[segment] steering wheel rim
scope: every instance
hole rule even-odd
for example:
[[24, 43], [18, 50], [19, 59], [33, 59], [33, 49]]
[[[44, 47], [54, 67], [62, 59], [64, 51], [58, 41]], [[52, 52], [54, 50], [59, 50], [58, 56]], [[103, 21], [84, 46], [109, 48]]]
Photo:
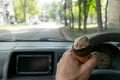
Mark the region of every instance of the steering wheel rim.
[[[95, 70], [93, 71], [91, 76], [90, 76], [89, 80], [120, 80], [120, 72], [115, 70], [109, 70], [105, 69], [101, 69], [99, 70]], [[104, 72], [104, 73], [103, 74], [103, 72]]]
[[[96, 46], [102, 43], [107, 42], [120, 42], [120, 33], [118, 32], [102, 32], [104, 33], [99, 33], [94, 35], [89, 38], [90, 40], [90, 42], [92, 46]], [[95, 70], [93, 71], [91, 76], [90, 76], [89, 80], [98, 80], [96, 79], [101, 80], [108, 80], [106, 79], [113, 80], [120, 80], [120, 76], [119, 78], [120, 74], [120, 71], [113, 70], [109, 70], [105, 69], [107, 70], [103, 69], [98, 69], [100, 70]]]
[[118, 32], [102, 32], [104, 33], [99, 33], [94, 35], [89, 38], [90, 40], [90, 42], [92, 46], [101, 44], [101, 43], [113, 41], [111, 42], [120, 42], [120, 33]]

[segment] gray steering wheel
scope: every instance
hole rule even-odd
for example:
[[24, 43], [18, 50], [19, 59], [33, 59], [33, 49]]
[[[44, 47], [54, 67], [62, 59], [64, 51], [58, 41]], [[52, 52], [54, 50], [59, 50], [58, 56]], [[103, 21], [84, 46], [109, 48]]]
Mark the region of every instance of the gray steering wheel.
[[111, 42], [109, 41], [116, 42], [120, 42], [120, 33], [118, 32], [102, 32], [104, 33], [99, 33], [92, 36], [90, 38], [91, 45], [94, 45], [92, 46], [96, 45], [106, 42]]
[[[107, 32], [103, 33], [96, 34], [89, 38], [92, 46], [96, 46], [102, 43], [107, 42], [120, 42], [120, 33], [118, 32], [108, 32], [106, 33]], [[110, 69], [106, 70], [108, 69], [101, 69], [97, 70], [93, 70], [92, 74], [89, 79], [90, 80], [120, 80], [120, 71], [112, 70], [108, 70]]]

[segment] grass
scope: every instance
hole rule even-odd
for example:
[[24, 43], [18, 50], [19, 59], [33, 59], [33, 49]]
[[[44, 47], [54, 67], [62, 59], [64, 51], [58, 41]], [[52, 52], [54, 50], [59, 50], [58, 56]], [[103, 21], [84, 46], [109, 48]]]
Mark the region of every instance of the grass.
[[[88, 37], [96, 34], [93, 33], [101, 33], [98, 29], [97, 27], [92, 27], [91, 25], [89, 26], [88, 24], [87, 29], [87, 33], [84, 33], [83, 29], [82, 27], [82, 31], [79, 31], [77, 26], [74, 27], [74, 29], [70, 29], [70, 27], [68, 26], [63, 27], [68, 34], [73, 40], [76, 39], [76, 38], [81, 36], [82, 35], [86, 35]], [[108, 29], [105, 31], [102, 32], [120, 32], [120, 29], [112, 28], [114, 29]], [[74, 37], [73, 38], [73, 36], [74, 36]]]
[[[86, 26], [87, 30], [88, 33], [92, 33], [97, 32], [97, 24], [91, 24]], [[85, 33], [83, 32], [84, 26], [82, 25], [81, 27], [82, 31], [78, 31], [78, 29], [79, 27], [75, 25], [74, 27], [75, 28], [70, 30], [76, 32]], [[69, 30], [70, 29], [69, 26], [65, 26], [64, 28]]]
[[[86, 26], [87, 29], [96, 28], [97, 26], [97, 24], [91, 24]], [[76, 24], [74, 27], [74, 29], [78, 29], [79, 28]], [[82, 29], [85, 27], [82, 25], [81, 28]], [[69, 28], [69, 26], [65, 26], [65, 28]]]
[[17, 24], [13, 25], [0, 25], [0, 30], [4, 30], [12, 28], [18, 28], [26, 26], [26, 24]]
[[[93, 25], [90, 24], [89, 26], [89, 24], [85, 27], [87, 27], [87, 33], [86, 34], [96, 33], [99, 32], [98, 27], [97, 29], [97, 24], [91, 24]], [[70, 27], [68, 26], [66, 26], [63, 28], [69, 31], [74, 33], [74, 34], [78, 33], [76, 34], [85, 34], [83, 30], [84, 27], [83, 26], [81, 27], [82, 31], [80, 31], [78, 30], [78, 26], [74, 26], [74, 29], [70, 29]], [[105, 31], [102, 32], [120, 32], [120, 29], [114, 28], [112, 29], [108, 29]]]
[[[87, 30], [88, 29], [97, 27], [97, 24], [93, 24], [91, 25], [92, 24], [86, 26]], [[74, 26], [75, 29], [78, 29], [78, 26]], [[81, 28], [82, 29], [85, 27], [82, 25]]]

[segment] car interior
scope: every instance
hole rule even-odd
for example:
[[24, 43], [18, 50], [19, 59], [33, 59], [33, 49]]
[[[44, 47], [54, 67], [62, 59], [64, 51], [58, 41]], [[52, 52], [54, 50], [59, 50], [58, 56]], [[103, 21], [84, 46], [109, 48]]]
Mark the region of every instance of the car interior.
[[[0, 67], [1, 65], [0, 72], [0, 76], [1, 80], [53, 80], [55, 79], [56, 67], [57, 64], [64, 52], [68, 49], [70, 49], [73, 43], [74, 42], [45, 42], [32, 42], [34, 41], [26, 42], [25, 41], [21, 42], [17, 41], [19, 42], [1, 42], [0, 45], [1, 45], [0, 52]], [[120, 79], [119, 75], [120, 75], [119, 67], [120, 67], [119, 63], [120, 55], [120, 42], [119, 44], [120, 38], [119, 39], [120, 33], [100, 33], [93, 36], [89, 37], [90, 40], [92, 45], [92, 49], [93, 51], [97, 51], [101, 53], [100, 60], [96, 67], [93, 71], [91, 75], [90, 80], [113, 80], [118, 80]]]
[[[115, 5], [120, 5], [119, 2], [114, 2], [114, 0], [4, 0], [0, 0], [0, 80], [55, 80], [56, 73], [57, 67], [57, 63], [59, 62], [65, 51], [72, 48], [74, 41], [77, 37], [86, 36], [90, 41], [90, 48], [92, 52], [96, 51], [100, 53], [99, 60], [96, 66], [93, 70], [89, 78], [89, 80], [120, 80], [120, 24], [120, 18], [119, 21], [120, 15], [116, 13], [120, 12], [117, 6]], [[100, 2], [101, 1], [102, 6], [100, 9]], [[105, 9], [107, 11], [108, 9], [108, 13], [105, 13]], [[81, 21], [81, 28], [80, 25], [80, 19]], [[85, 8], [85, 5], [87, 5], [87, 8]], [[81, 9], [81, 15], [80, 13], [79, 15], [80, 11]], [[108, 16], [108, 19], [105, 18]], [[87, 11], [88, 9], [88, 13], [86, 13]], [[113, 15], [116, 14], [117, 16]], [[81, 3], [79, 2], [82, 1]], [[44, 4], [41, 3], [43, 2]], [[103, 16], [100, 15], [102, 14]]]

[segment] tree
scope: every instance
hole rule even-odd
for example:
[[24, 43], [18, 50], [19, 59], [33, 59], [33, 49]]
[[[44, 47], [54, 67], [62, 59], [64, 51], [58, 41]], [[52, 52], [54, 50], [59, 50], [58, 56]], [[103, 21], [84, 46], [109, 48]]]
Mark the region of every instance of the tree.
[[[84, 18], [83, 19], [85, 20], [83, 21], [83, 26], [84, 26], [84, 33], [87, 33], [87, 28], [86, 25], [87, 25], [87, 19], [89, 14], [93, 15], [93, 14], [95, 14], [94, 7], [96, 7], [94, 6], [95, 5], [95, 0], [78, 0], [78, 4], [79, 4], [79, 19], [78, 20], [80, 21], [78, 23], [79, 23], [79, 28], [78, 28], [78, 31], [80, 29], [80, 26], [81, 26], [81, 19], [82, 19], [82, 15], [83, 15]], [[81, 11], [83, 7], [83, 12]], [[83, 6], [81, 6], [83, 4]], [[82, 14], [82, 15], [81, 14]]]
[[79, 31], [83, 30], [81, 28], [81, 17], [82, 7], [81, 6], [82, 0], [78, 0], [79, 9], [78, 7], [79, 10], [77, 11], [79, 11], [78, 18], [78, 31]]
[[95, 1], [96, 0], [83, 0], [83, 7], [84, 11], [83, 9], [84, 19], [84, 25], [83, 23], [84, 27], [84, 33], [87, 33], [87, 27], [86, 29], [88, 15], [91, 13], [92, 16], [94, 13], [94, 9], [95, 5], [94, 7]]
[[14, 0], [14, 5], [15, 15], [16, 19], [20, 21], [24, 21], [25, 23], [27, 14], [29, 14], [33, 16], [34, 15], [39, 14], [39, 12], [37, 8], [37, 5], [36, 0]]
[[[78, 0], [71, 3], [75, 4], [73, 6], [73, 12], [75, 20], [75, 22], [78, 22], [78, 31], [82, 30], [81, 29], [81, 25], [83, 25], [83, 29], [84, 33], [87, 33], [87, 26], [86, 28], [87, 22], [87, 18], [90, 17], [91, 19], [91, 23], [93, 23], [94, 18], [98, 17], [97, 18], [97, 22], [99, 27], [98, 27], [101, 32], [103, 30], [102, 23], [102, 17], [101, 8], [101, 3], [100, 2], [104, 0]], [[105, 5], [102, 6], [103, 8], [104, 6]]]
[[87, 0], [83, 0], [83, 4], [84, 8], [83, 6], [84, 10], [83, 8], [84, 20], [84, 24], [83, 22], [84, 29], [84, 33], [87, 33], [87, 27], [86, 29], [87, 21]]
[[100, 0], [96, 0], [96, 6], [97, 16], [97, 20], [99, 31], [103, 31], [102, 20], [101, 8], [101, 4]]
[[93, 19], [96, 15], [96, 7], [95, 0], [89, 0], [88, 5], [88, 14], [91, 20], [91, 24], [93, 24]]
[[[59, 19], [63, 20], [64, 11], [63, 10], [63, 6], [60, 2], [54, 1], [50, 3], [45, 3], [41, 5], [40, 6], [41, 14], [40, 15], [47, 19], [48, 20], [49, 19], [57, 21], [55, 20], [61, 20]], [[65, 12], [66, 14], [66, 11]]]
[[64, 12], [63, 11], [63, 6], [60, 1], [59, 3], [58, 1], [58, 13], [60, 20], [61, 21], [62, 21], [64, 17], [63, 16]]
[[[74, 17], [74, 22], [77, 23], [78, 23], [79, 14], [79, 10], [78, 7], [79, 9], [78, 5], [78, 1], [74, 2], [72, 2], [72, 10]], [[82, 16], [82, 15], [81, 14], [81, 16]]]
[[106, 1], [105, 12], [105, 30], [107, 30], [107, 10], [109, 1], [108, 0]]
[[24, 23], [25, 21], [26, 23], [26, 10], [27, 4], [27, 0], [20, 0], [21, 5], [23, 12]]
[[67, 1], [65, 0], [64, 5], [64, 22], [65, 26], [68, 26], [67, 19], [66, 11], [67, 9]]
[[14, 0], [14, 5], [15, 17], [18, 22], [22, 21], [24, 17], [23, 12], [21, 8], [21, 5], [19, 0], [17, 1], [18, 0]]
[[74, 29], [74, 19], [73, 8], [71, 10], [72, 22], [72, 29]]
[[39, 14], [39, 10], [38, 9], [36, 0], [28, 0], [27, 4], [29, 5], [26, 6], [27, 12], [28, 13], [32, 15], [36, 15]]
[[74, 29], [74, 18], [73, 9], [72, 5], [73, 7], [72, 0], [68, 0], [67, 4], [67, 8], [69, 11], [69, 24], [70, 28]]

